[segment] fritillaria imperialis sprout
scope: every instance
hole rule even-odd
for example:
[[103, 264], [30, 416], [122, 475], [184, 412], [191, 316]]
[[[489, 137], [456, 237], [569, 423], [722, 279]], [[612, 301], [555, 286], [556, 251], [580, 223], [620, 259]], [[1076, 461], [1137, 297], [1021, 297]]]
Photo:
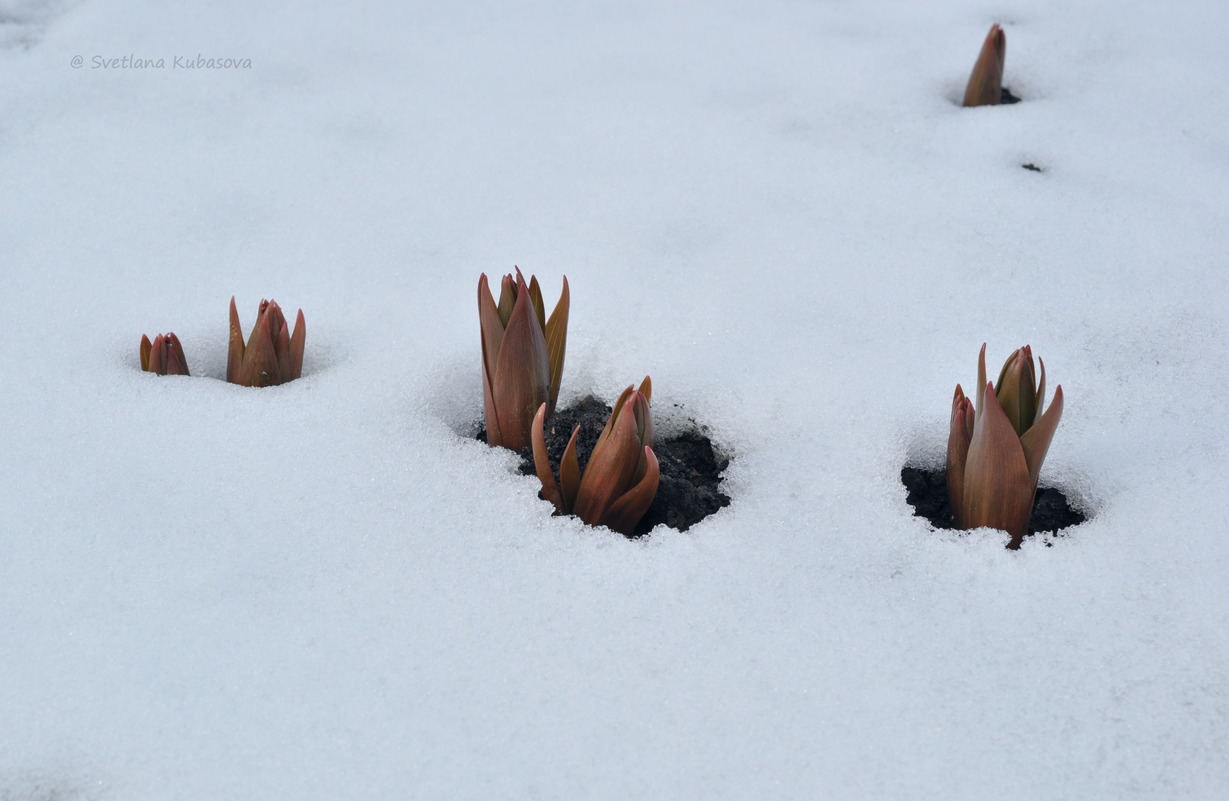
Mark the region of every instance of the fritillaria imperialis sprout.
[[497, 305], [484, 274], [479, 278], [478, 293], [482, 351], [484, 409], [488, 444], [518, 451], [530, 445], [532, 424], [536, 410], [545, 403], [547, 415], [553, 413], [558, 396], [564, 360], [570, 299], [568, 283], [565, 276], [561, 295], [548, 321], [539, 284], [533, 275], [527, 285], [518, 267], [515, 274], [502, 277], [500, 296]]
[[574, 514], [590, 525], [602, 525], [629, 536], [654, 500], [660, 480], [659, 462], [653, 452], [653, 423], [649, 404], [651, 396], [651, 380], [646, 376], [638, 391], [628, 386], [620, 396], [590, 456], [582, 477], [576, 452], [577, 425], [562, 455], [558, 482], [553, 474], [546, 448], [544, 427], [547, 410], [546, 403], [540, 406], [533, 422], [533, 450], [535, 469], [543, 487], [543, 496], [552, 502], [560, 514]]
[[245, 386], [260, 387], [279, 385], [301, 377], [305, 342], [305, 322], [303, 312], [299, 310], [292, 335], [281, 310], [274, 300], [261, 300], [255, 325], [245, 347], [234, 296], [230, 306], [230, 337], [227, 367], [227, 381]]
[[1000, 104], [1006, 45], [1004, 32], [998, 24], [994, 24], [988, 33], [967, 85], [962, 106], [969, 107]]
[[183, 349], [180, 342], [174, 333], [169, 332], [164, 335], [160, 334], [156, 336], [152, 343], [146, 335], [142, 336], [140, 347], [140, 360], [142, 370], [163, 375], [190, 375]]
[[1031, 349], [1028, 345], [1011, 353], [1000, 373], [996, 387], [986, 381], [985, 343], [979, 354], [976, 408], [958, 384], [953, 399], [947, 457], [947, 479], [950, 503], [959, 528], [991, 527], [1007, 531], [1011, 537], [1009, 548], [1018, 548], [1028, 529], [1039, 473], [1063, 410], [1062, 386], [1056, 387], [1052, 402], [1044, 414], [1045, 368], [1041, 361], [1040, 381], [1036, 382]]

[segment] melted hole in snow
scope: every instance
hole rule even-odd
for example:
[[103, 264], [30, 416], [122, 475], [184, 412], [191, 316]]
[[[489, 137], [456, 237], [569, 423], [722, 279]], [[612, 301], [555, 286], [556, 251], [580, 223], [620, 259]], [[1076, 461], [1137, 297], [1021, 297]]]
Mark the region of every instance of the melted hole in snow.
[[[946, 471], [942, 466], [936, 469], [907, 465], [901, 469], [901, 481], [907, 491], [906, 501], [914, 510], [915, 515], [924, 518], [937, 529], [957, 530], [949, 503], [946, 481]], [[1059, 532], [1084, 522], [1087, 518], [1085, 514], [1071, 507], [1067, 497], [1061, 490], [1051, 487], [1039, 486], [1035, 498], [1027, 538], [1039, 534], [1051, 534], [1055, 536], [1067, 536]], [[1048, 536], [1045, 541], [1048, 548], [1051, 544]]]
[[[682, 427], [668, 426], [657, 429], [652, 451], [659, 461], [661, 476], [656, 498], [631, 537], [641, 537], [659, 524], [683, 531], [729, 504], [731, 499], [720, 490], [721, 476], [731, 460], [713, 445], [706, 427], [689, 418]], [[557, 409], [545, 426], [546, 444], [553, 470], [558, 476], [558, 465], [574, 427], [580, 426], [577, 442], [577, 457], [583, 471], [594, 446], [612, 411], [612, 407], [589, 395], [564, 408]], [[524, 475], [536, 476], [531, 448], [521, 450], [520, 472]], [[476, 439], [486, 442], [486, 427], [479, 421]]]

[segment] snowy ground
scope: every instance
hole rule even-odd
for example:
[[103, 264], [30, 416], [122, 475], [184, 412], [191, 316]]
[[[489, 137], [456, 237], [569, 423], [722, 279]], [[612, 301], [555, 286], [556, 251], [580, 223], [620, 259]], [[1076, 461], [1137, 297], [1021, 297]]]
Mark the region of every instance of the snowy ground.
[[[381, 798], [1218, 799], [1229, 793], [1229, 470], [1226, 224], [1226, 4], [904, 2], [284, 3], [19, 0], [0, 13], [0, 592], [0, 800]], [[637, 543], [552, 516], [512, 456], [459, 436], [481, 415], [476, 282], [519, 266], [538, 275], [552, 301], [566, 272], [573, 298], [563, 396], [616, 393], [649, 373], [662, 423], [694, 416], [734, 458], [725, 484], [733, 505], [684, 534], [662, 528]], [[1052, 546], [1004, 550], [1005, 534], [934, 532], [905, 505], [901, 464], [941, 459], [953, 385], [971, 386], [983, 340], [995, 370], [1011, 349], [1030, 342], [1068, 401], [1042, 480], [1065, 488], [1093, 517]], [[305, 378], [267, 391], [224, 384], [227, 303], [236, 294], [246, 327], [263, 296], [307, 313]], [[988, 26], [998, 20], [1008, 33], [1007, 83], [1024, 103], [967, 111], [954, 105]], [[138, 371], [138, 338], [169, 330], [180, 334], [194, 377], [161, 379]], [[251, 59], [237, 69], [186, 69], [177, 59]]]

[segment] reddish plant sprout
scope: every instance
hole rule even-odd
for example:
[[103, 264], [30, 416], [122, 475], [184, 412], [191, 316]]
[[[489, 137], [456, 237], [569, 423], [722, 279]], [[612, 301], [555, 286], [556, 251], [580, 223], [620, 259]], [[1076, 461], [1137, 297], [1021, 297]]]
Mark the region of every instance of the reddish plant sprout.
[[147, 335], [142, 335], [139, 352], [142, 370], [162, 375], [190, 375], [183, 349], [178, 337], [169, 331], [166, 335], [158, 334], [151, 343]]
[[543, 488], [543, 496], [552, 502], [558, 514], [574, 514], [589, 525], [603, 525], [625, 535], [631, 534], [652, 503], [660, 481], [660, 466], [652, 450], [654, 431], [650, 407], [651, 381], [647, 376], [637, 391], [628, 386], [619, 397], [582, 474], [576, 453], [577, 425], [562, 455], [558, 480], [554, 477], [546, 449], [544, 428], [547, 409], [545, 404], [541, 404], [533, 422], [533, 450], [535, 469]]
[[538, 280], [533, 275], [527, 285], [518, 267], [515, 276], [504, 275], [497, 304], [484, 274], [479, 278], [478, 293], [482, 354], [484, 409], [488, 444], [518, 451], [530, 445], [532, 425], [536, 410], [545, 403], [548, 415], [553, 413], [558, 396], [565, 355], [570, 296], [566, 276], [560, 298], [548, 320]]
[[990, 28], [968, 82], [962, 105], [968, 107], [1000, 104], [1001, 100], [1006, 47], [1005, 34], [997, 23]]
[[976, 406], [957, 384], [952, 405], [947, 456], [947, 479], [949, 498], [957, 525], [964, 529], [988, 527], [1004, 530], [1011, 536], [1009, 548], [1018, 548], [1027, 532], [1040, 471], [1063, 410], [1062, 386], [1056, 387], [1050, 407], [1044, 411], [1045, 367], [1041, 359], [1040, 382], [1036, 380], [1032, 353], [1029, 345], [1014, 351], [1004, 364], [996, 384], [986, 381], [985, 343], [979, 355]]
[[279, 305], [273, 300], [261, 300], [256, 322], [245, 346], [234, 297], [232, 297], [230, 307], [230, 335], [227, 368], [227, 382], [252, 387], [262, 387], [279, 385], [301, 377], [306, 330], [303, 312], [299, 310], [292, 334]]

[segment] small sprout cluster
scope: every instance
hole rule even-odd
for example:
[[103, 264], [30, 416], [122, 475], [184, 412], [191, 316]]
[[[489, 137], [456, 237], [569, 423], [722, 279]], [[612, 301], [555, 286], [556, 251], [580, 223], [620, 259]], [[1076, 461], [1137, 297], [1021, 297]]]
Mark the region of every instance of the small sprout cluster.
[[988, 527], [1004, 530], [1011, 536], [1009, 548], [1018, 548], [1027, 533], [1040, 471], [1063, 410], [1062, 386], [1056, 387], [1050, 407], [1043, 412], [1045, 389], [1045, 366], [1040, 359], [1040, 382], [1036, 378], [1031, 348], [1027, 345], [1013, 352], [1001, 369], [997, 384], [986, 380], [985, 343], [979, 354], [975, 405], [957, 384], [952, 404], [946, 466], [949, 498], [958, 527], [965, 529]]
[[306, 330], [303, 312], [299, 310], [292, 335], [283, 314], [275, 300], [261, 300], [255, 325], [245, 346], [234, 297], [232, 297], [230, 307], [230, 330], [227, 372], [227, 382], [252, 387], [276, 386], [301, 377]]
[[[262, 300], [251, 335], [245, 345], [234, 296], [230, 304], [229, 348], [226, 381], [243, 386], [261, 387], [278, 385], [301, 377], [306, 331], [303, 312], [299, 310], [292, 333], [278, 304], [271, 300]], [[142, 370], [163, 375], [190, 375], [181, 342], [174, 333], [156, 336], [152, 343], [146, 335], [142, 336], [139, 353]]]
[[652, 449], [654, 431], [650, 409], [651, 381], [647, 375], [638, 391], [629, 385], [619, 397], [582, 474], [576, 452], [576, 441], [580, 426], [575, 427], [562, 458], [557, 482], [552, 470], [546, 448], [544, 427], [547, 410], [545, 403], [540, 407], [533, 421], [533, 453], [535, 470], [543, 487], [542, 495], [554, 504], [559, 514], [574, 514], [587, 524], [605, 526], [625, 535], [631, 535], [636, 525], [648, 510], [656, 494], [660, 479], [659, 463]]
[[173, 333], [156, 335], [152, 343], [146, 335], [142, 335], [140, 346], [140, 361], [142, 370], [163, 375], [190, 375], [183, 349], [178, 337]]
[[565, 276], [560, 297], [548, 321], [537, 277], [531, 276], [528, 286], [518, 268], [515, 276], [503, 276], [498, 306], [489, 288], [486, 274], [480, 276], [478, 295], [483, 367], [483, 395], [488, 444], [518, 451], [530, 445], [532, 419], [539, 406], [545, 403], [552, 414], [558, 397], [563, 368], [570, 301], [569, 287]]
[[655, 498], [661, 471], [653, 450], [653, 424], [650, 410], [651, 382], [647, 376], [637, 391], [630, 386], [620, 395], [583, 472], [576, 453], [577, 427], [565, 449], [556, 480], [546, 449], [544, 425], [557, 403], [564, 361], [570, 298], [566, 276], [560, 298], [548, 320], [537, 277], [526, 282], [518, 267], [514, 275], [503, 275], [499, 300], [495, 300], [484, 273], [479, 279], [478, 300], [482, 353], [484, 411], [488, 444], [519, 451], [532, 446], [535, 469], [542, 484], [542, 496], [553, 503], [558, 514], [574, 514], [589, 525], [602, 525], [629, 536]]

